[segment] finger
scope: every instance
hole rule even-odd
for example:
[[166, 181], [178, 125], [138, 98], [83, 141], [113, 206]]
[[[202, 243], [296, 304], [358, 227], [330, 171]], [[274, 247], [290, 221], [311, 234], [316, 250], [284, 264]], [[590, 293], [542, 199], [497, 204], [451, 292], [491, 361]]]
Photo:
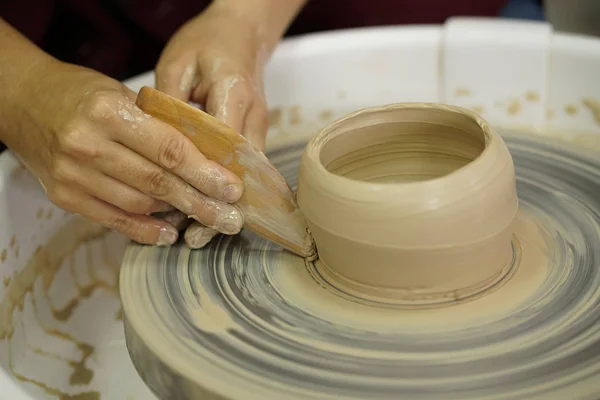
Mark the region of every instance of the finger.
[[195, 56], [193, 53], [173, 62], [159, 63], [156, 69], [155, 82], [157, 90], [161, 91], [171, 96], [184, 101], [189, 100], [191, 93], [198, 82], [198, 71]]
[[[138, 190], [102, 173], [93, 170], [89, 170], [77, 177], [79, 186], [91, 195], [97, 198], [115, 206], [127, 212], [138, 214], [148, 214], [156, 212], [164, 212], [172, 210], [172, 206], [164, 202], [146, 195]], [[83, 176], [85, 176], [85, 181], [81, 181]]]
[[266, 142], [266, 137], [269, 125], [268, 116], [268, 111], [264, 103], [259, 101], [254, 103], [247, 116], [244, 127], [243, 134], [254, 146], [262, 152], [265, 152]]
[[[113, 136], [113, 140], [120, 143], [166, 170], [180, 177], [201, 192], [210, 197], [226, 202], [235, 202], [241, 197], [243, 190], [242, 181], [233, 173], [214, 161], [209, 160], [195, 147], [191, 141], [174, 128], [157, 119], [134, 116], [133, 118], [138, 124], [133, 124], [128, 121], [119, 121], [113, 130], [121, 133]], [[139, 108], [135, 107], [132, 112], [144, 114]]]
[[173, 208], [166, 203], [151, 197], [97, 170], [81, 164], [80, 160], [74, 158], [64, 157], [60, 161], [55, 163], [53, 170], [53, 175], [56, 180], [69, 185], [75, 186], [83, 192], [100, 199], [125, 211], [138, 214], [149, 214], [155, 212], [167, 211]]
[[206, 108], [207, 112], [226, 124], [236, 131], [242, 133], [244, 126], [244, 121], [249, 110], [253, 99], [253, 90], [248, 84], [247, 80], [237, 75], [229, 75], [215, 81], [209, 90], [206, 101]]
[[81, 215], [123, 234], [138, 243], [163, 246], [174, 244], [178, 238], [178, 231], [166, 222], [146, 215], [128, 213], [114, 206], [96, 198], [83, 194], [80, 196], [69, 196], [69, 198], [58, 202], [63, 204], [68, 203], [66, 208], [73, 212]]
[[229, 204], [210, 198], [176, 176], [128, 149], [114, 142], [110, 149], [106, 152], [106, 156], [96, 160], [98, 167], [106, 174], [130, 186], [151, 197], [172, 205], [179, 210], [205, 225], [226, 234], [236, 234], [241, 230], [243, 223], [243, 216], [237, 208]]
[[164, 215], [163, 219], [171, 225], [173, 226], [179, 231], [186, 229], [193, 221], [193, 220], [179, 210], [174, 210]]
[[203, 226], [196, 222], [189, 227], [187, 229], [184, 236], [184, 241], [190, 248], [194, 249], [198, 249], [203, 247], [210, 242], [212, 238], [219, 233], [213, 229]]

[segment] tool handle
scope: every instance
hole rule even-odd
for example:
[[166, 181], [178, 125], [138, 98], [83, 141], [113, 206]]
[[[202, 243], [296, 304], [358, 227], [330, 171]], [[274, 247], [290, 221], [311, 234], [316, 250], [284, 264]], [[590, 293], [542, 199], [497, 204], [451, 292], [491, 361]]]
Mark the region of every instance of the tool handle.
[[[246, 151], [250, 157], [254, 153], [259, 158], [260, 152], [252, 146], [248, 140], [231, 128], [214, 117], [195, 107], [152, 88], [144, 86], [139, 92], [136, 103], [144, 112], [174, 127], [187, 137], [207, 158], [221, 164], [238, 147], [249, 147]], [[232, 163], [226, 167], [241, 179], [246, 171], [246, 167], [236, 163]]]
[[146, 113], [172, 126], [186, 136], [205, 157], [222, 165], [239, 177], [244, 183], [244, 192], [236, 205], [244, 215], [245, 227], [297, 254], [306, 257], [314, 256], [315, 251], [314, 244], [308, 232], [302, 215], [297, 206], [294, 193], [285, 180], [263, 154], [244, 137], [228, 126], [210, 115], [182, 101], [149, 87], [142, 87], [136, 101], [137, 106]]

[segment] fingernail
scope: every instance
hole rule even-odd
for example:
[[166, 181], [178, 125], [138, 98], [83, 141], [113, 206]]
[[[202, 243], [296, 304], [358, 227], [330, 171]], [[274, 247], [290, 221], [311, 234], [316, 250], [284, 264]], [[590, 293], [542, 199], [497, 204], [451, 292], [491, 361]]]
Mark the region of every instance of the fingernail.
[[223, 192], [224, 199], [228, 202], [233, 203], [231, 202], [235, 202], [239, 200], [242, 194], [242, 189], [239, 185], [233, 184], [229, 184], [231, 185], [226, 186]]
[[160, 229], [158, 240], [156, 244], [158, 246], [168, 246], [172, 245], [177, 241], [178, 237], [178, 232], [172, 226], [168, 226]]

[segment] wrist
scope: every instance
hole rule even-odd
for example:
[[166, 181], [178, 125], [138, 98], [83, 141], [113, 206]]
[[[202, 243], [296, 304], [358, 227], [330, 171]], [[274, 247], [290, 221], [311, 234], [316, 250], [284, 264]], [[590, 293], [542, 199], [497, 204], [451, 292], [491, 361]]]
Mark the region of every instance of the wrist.
[[213, 0], [211, 7], [216, 9], [232, 17], [232, 19], [242, 19], [248, 22], [254, 28], [254, 32], [250, 33], [256, 36], [260, 46], [266, 46], [266, 50], [270, 53], [274, 48], [284, 34], [288, 27], [308, 0], [247, 0], [243, 1], [235, 0]]

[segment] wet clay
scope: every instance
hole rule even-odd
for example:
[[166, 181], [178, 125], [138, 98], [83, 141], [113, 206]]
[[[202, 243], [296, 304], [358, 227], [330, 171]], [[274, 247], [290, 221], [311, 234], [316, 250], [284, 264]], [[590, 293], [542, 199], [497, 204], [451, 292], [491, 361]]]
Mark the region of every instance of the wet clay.
[[[128, 350], [140, 375], [160, 399], [295, 399], [334, 400], [421, 398], [445, 400], [527, 399], [544, 400], [600, 398], [600, 264], [600, 163], [596, 157], [584, 156], [563, 143], [554, 144], [546, 138], [503, 135], [514, 160], [519, 207], [513, 223], [512, 256], [508, 276], [483, 292], [433, 307], [411, 307], [355, 295], [327, 279], [318, 267], [245, 230], [239, 235], [218, 237], [205, 248], [192, 251], [182, 245], [160, 248], [132, 244], [127, 250], [121, 270], [120, 286]], [[292, 187], [296, 187], [300, 156], [306, 144], [288, 144], [272, 151], [268, 156]]]
[[363, 110], [335, 122], [318, 133], [310, 140], [302, 157], [299, 174], [297, 199], [317, 246], [320, 259], [318, 265], [322, 274], [357, 295], [364, 294], [414, 302], [432, 303], [452, 297], [465, 297], [495, 283], [507, 274], [512, 256], [511, 242], [513, 231], [512, 223], [518, 208], [513, 161], [502, 139], [477, 115], [459, 107], [415, 103], [394, 105]]

